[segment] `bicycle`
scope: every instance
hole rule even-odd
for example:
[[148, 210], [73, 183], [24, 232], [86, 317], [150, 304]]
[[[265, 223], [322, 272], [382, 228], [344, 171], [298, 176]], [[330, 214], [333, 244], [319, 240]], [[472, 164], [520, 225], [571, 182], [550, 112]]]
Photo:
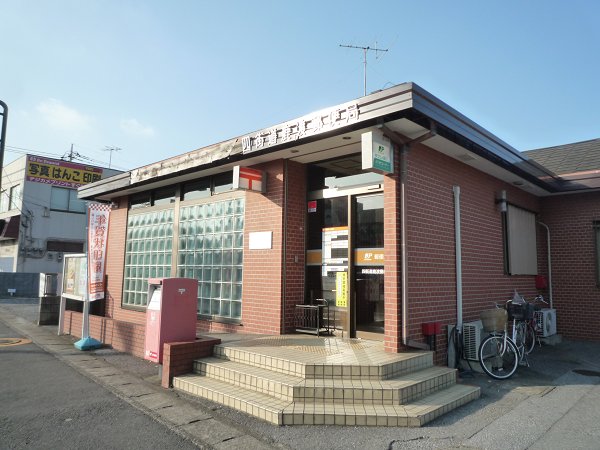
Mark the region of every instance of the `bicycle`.
[[[478, 352], [479, 361], [484, 372], [492, 378], [502, 380], [511, 377], [516, 371], [520, 363], [529, 366], [525, 344], [527, 340], [528, 326], [524, 319], [528, 316], [529, 307], [527, 303], [518, 303], [510, 300], [503, 306], [498, 304], [495, 310], [484, 311], [481, 316], [485, 331], [491, 333], [481, 342]], [[512, 323], [511, 335], [509, 337], [508, 326], [509, 319]]]
[[543, 296], [544, 295], [539, 294], [530, 302], [525, 302], [529, 305], [533, 305], [533, 310], [529, 306], [524, 321], [526, 324], [524, 345], [527, 356], [534, 350], [536, 342], [541, 346], [541, 343], [539, 339], [539, 332], [540, 332], [537, 321], [535, 317], [535, 311], [539, 311], [542, 307], [535, 303], [539, 302], [548, 305]]

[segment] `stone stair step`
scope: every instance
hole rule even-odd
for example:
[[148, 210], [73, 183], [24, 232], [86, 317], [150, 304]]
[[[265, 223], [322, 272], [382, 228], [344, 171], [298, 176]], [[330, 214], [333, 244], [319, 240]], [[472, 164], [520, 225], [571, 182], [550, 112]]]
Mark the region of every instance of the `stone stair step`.
[[285, 400], [292, 401], [294, 397], [294, 390], [296, 386], [305, 383], [303, 378], [237, 362], [213, 357], [209, 357], [194, 361], [194, 372], [204, 376], [261, 393], [269, 395]]
[[311, 404], [290, 404], [283, 412], [282, 419], [284, 425], [330, 425], [353, 426], [379, 426], [420, 427], [446, 413], [480, 397], [480, 388], [464, 385], [454, 385], [454, 386], [432, 394], [412, 403], [405, 405], [385, 405]]
[[215, 345], [214, 350], [215, 357], [241, 363], [307, 379], [336, 379], [343, 378], [381, 380], [392, 378], [433, 366], [433, 353], [428, 351], [424, 352], [409, 352], [396, 355], [395, 361], [379, 364], [366, 364], [342, 362], [332, 362], [334, 358], [322, 358], [323, 362], [315, 362], [315, 355], [291, 349], [285, 349], [286, 353], [294, 353], [294, 359], [263, 354], [255, 350], [223, 345]]
[[266, 369], [212, 357], [195, 361], [193, 372], [218, 380], [285, 400], [301, 402], [322, 402], [401, 404], [410, 402], [456, 383], [456, 370], [435, 366], [388, 380], [316, 379], [305, 380], [299, 377], [283, 374]]
[[197, 375], [186, 375], [174, 378], [173, 383], [175, 388], [239, 410], [272, 423], [282, 425], [317, 425], [322, 424], [358, 426], [420, 426], [480, 396], [480, 388], [464, 385], [455, 385], [408, 404], [402, 405], [347, 404], [339, 403], [295, 403], [283, 400], [264, 394], [255, 392], [220, 381]]
[[284, 409], [293, 403], [275, 397], [253, 391], [221, 381], [198, 375], [190, 374], [181, 376], [174, 377], [173, 382], [173, 387], [180, 390], [196, 396], [201, 397], [220, 404], [225, 405], [271, 423], [279, 425], [283, 424], [282, 414]]
[[387, 380], [355, 380], [341, 379], [307, 380], [302, 384], [295, 387], [293, 400], [306, 403], [317, 402], [325, 403], [401, 405], [412, 402], [432, 393], [456, 384], [456, 370], [445, 367], [435, 366]]

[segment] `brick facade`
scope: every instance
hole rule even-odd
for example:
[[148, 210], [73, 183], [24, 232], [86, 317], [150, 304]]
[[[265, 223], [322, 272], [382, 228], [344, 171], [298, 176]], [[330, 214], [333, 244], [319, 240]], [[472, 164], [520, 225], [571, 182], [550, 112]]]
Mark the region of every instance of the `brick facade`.
[[[600, 208], [596, 193], [556, 196], [541, 199], [421, 144], [413, 147], [408, 153], [405, 191], [407, 268], [401, 266], [400, 173], [399, 154], [395, 159], [396, 173], [384, 176], [385, 327], [384, 344], [387, 351], [402, 352], [402, 270], [406, 271], [408, 279], [408, 340], [426, 343], [421, 331], [422, 322], [440, 321], [444, 326], [438, 339], [436, 362], [443, 363], [447, 348], [447, 325], [456, 324], [456, 278], [454, 204], [453, 186], [460, 186], [463, 286], [463, 322], [477, 320], [481, 311], [507, 301], [515, 290], [529, 298], [537, 294], [534, 276], [507, 276], [504, 271], [502, 216], [496, 202], [501, 191], [506, 191], [508, 202], [534, 212], [542, 212], [541, 217], [551, 228], [555, 307], [558, 312], [558, 331], [569, 338], [600, 339], [600, 332], [590, 318], [600, 313], [600, 305], [595, 272], [595, 245], [593, 221], [600, 220]], [[270, 334], [293, 333], [294, 305], [304, 302], [305, 276], [307, 167], [303, 164], [277, 159], [256, 167], [267, 172], [267, 193], [246, 192], [245, 200], [242, 320], [240, 324], [201, 320], [197, 324], [198, 332], [236, 332]], [[117, 208], [112, 212], [108, 248], [106, 317], [91, 316], [90, 335], [120, 350], [142, 357], [144, 344], [145, 312], [121, 308], [128, 198], [117, 199]], [[248, 249], [249, 233], [272, 231], [272, 249]], [[538, 228], [538, 273], [547, 274], [546, 234], [544, 228]], [[67, 311], [65, 331], [78, 336], [81, 326], [81, 314]]]
[[596, 275], [596, 246], [593, 225], [593, 221], [600, 221], [600, 195], [597, 191], [592, 193], [565, 195], [542, 198], [542, 220], [550, 228], [553, 292], [553, 305], [557, 312], [557, 330], [559, 334], [572, 339], [583, 339], [600, 340], [600, 328], [597, 320], [600, 315], [600, 289], [597, 284]]
[[[105, 344], [110, 346], [119, 351], [129, 353], [140, 358], [144, 356], [145, 338], [145, 325], [138, 324], [125, 321], [115, 320], [108, 317], [104, 317], [89, 315], [89, 335]], [[81, 337], [82, 325], [82, 313], [71, 311], [66, 311], [64, 319], [63, 332], [77, 337]]]
[[[508, 202], [532, 211], [540, 211], [540, 203], [538, 198], [423, 145], [418, 145], [411, 149], [408, 155], [408, 180], [406, 188], [407, 220], [408, 284], [410, 338], [422, 342], [426, 342], [421, 333], [421, 322], [441, 321], [445, 325], [456, 323], [456, 280], [454, 203], [453, 186], [460, 186], [463, 287], [463, 322], [478, 320], [480, 311], [496, 307], [494, 303], [502, 303], [511, 298], [515, 288], [520, 294], [530, 297], [536, 294], [534, 276], [507, 276], [504, 272], [503, 241], [501, 215], [495, 201], [501, 190], [506, 190]], [[438, 356], [446, 352], [446, 330], [444, 326], [442, 339], [438, 338]], [[538, 229], [538, 237], [543, 233]]]
[[162, 387], [167, 388], [171, 387], [173, 377], [189, 373], [193, 371], [194, 360], [213, 355], [213, 346], [221, 343], [221, 339], [207, 338], [200, 338], [195, 341], [165, 343], [163, 348], [163, 354], [161, 383]]

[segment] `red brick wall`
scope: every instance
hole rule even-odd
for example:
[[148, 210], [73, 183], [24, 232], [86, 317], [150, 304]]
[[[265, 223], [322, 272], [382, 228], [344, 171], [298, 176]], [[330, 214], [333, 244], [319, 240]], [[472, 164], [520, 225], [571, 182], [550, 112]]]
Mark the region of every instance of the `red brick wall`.
[[600, 220], [600, 192], [555, 196], [542, 199], [542, 221], [548, 225], [550, 230], [554, 306], [557, 311], [557, 330], [559, 334], [572, 339], [600, 340], [600, 328], [597, 321], [600, 316], [600, 289], [596, 284], [595, 270], [596, 266], [595, 245], [593, 222]]
[[[421, 322], [441, 321], [444, 325], [456, 323], [456, 279], [454, 209], [453, 185], [460, 186], [462, 245], [463, 297], [463, 318], [465, 322], [478, 319], [482, 310], [492, 308], [496, 302], [504, 302], [511, 297], [514, 289], [528, 297], [536, 294], [534, 276], [508, 276], [504, 274], [503, 244], [501, 216], [494, 201], [501, 190], [506, 190], [508, 202], [535, 211], [540, 211], [539, 199], [456, 160], [421, 145], [412, 148], [408, 156], [408, 181], [406, 191], [407, 213], [408, 289], [409, 304], [410, 338], [422, 342], [426, 341], [421, 333]], [[438, 354], [441, 359], [446, 349], [446, 331], [444, 327], [442, 339], [438, 339]]]
[[306, 165], [292, 162], [287, 162], [287, 168], [286, 172], [287, 181], [285, 185], [287, 192], [285, 200], [287, 205], [286, 230], [286, 253], [285, 257], [284, 326], [282, 332], [287, 333], [292, 332], [294, 328], [294, 320], [295, 304], [304, 304], [305, 278], [305, 262], [306, 246], [305, 242], [307, 205], [306, 200]]
[[[295, 304], [303, 303], [304, 292], [305, 243], [306, 191], [306, 166], [295, 162], [275, 161], [255, 168], [267, 171], [267, 191], [265, 195], [252, 192], [246, 192], [244, 261], [243, 278], [242, 325], [221, 323], [202, 320], [198, 321], [198, 330], [202, 332], [261, 333], [279, 334], [292, 331]], [[248, 250], [249, 232], [273, 231], [272, 249], [260, 250]], [[284, 267], [283, 234], [284, 221], [286, 223], [287, 235]], [[286, 201], [288, 205], [287, 217], [284, 217], [283, 206]], [[281, 275], [285, 272], [285, 278]]]
[[[267, 172], [267, 194], [247, 192], [245, 208], [244, 239], [242, 320], [244, 332], [272, 334], [280, 334], [282, 330], [282, 243], [284, 188], [284, 162], [280, 160], [265, 164], [259, 168]], [[272, 231], [272, 248], [261, 250], [248, 250], [249, 233]]]
[[165, 343], [163, 349], [162, 373], [161, 382], [162, 387], [167, 388], [171, 387], [173, 377], [184, 374], [193, 372], [193, 362], [197, 359], [213, 355], [213, 346], [221, 343], [221, 339], [209, 338], [200, 338], [195, 341], [187, 342], [181, 342]]
[[[115, 320], [105, 317], [90, 315], [89, 333], [91, 337], [100, 341], [106, 345], [112, 346], [114, 349], [131, 354], [138, 357], [144, 357], [145, 335], [145, 325], [136, 324], [128, 322]], [[63, 332], [74, 336], [81, 337], [82, 325], [82, 314], [71, 311], [66, 311], [64, 321]]]
[[127, 197], [123, 197], [116, 200], [117, 208], [112, 210], [110, 220], [109, 235], [107, 247], [107, 267], [106, 265], [107, 281], [106, 316], [118, 320], [116, 321], [133, 323], [145, 326], [145, 312], [129, 310], [121, 308], [123, 284], [125, 255], [125, 250], [127, 223], [128, 203]]
[[402, 349], [401, 292], [402, 288], [401, 283], [401, 237], [400, 202], [399, 157], [398, 153], [395, 162], [394, 174], [385, 176], [384, 181], [384, 257], [385, 264], [384, 279], [384, 315], [385, 327], [384, 346], [386, 351], [396, 353]]

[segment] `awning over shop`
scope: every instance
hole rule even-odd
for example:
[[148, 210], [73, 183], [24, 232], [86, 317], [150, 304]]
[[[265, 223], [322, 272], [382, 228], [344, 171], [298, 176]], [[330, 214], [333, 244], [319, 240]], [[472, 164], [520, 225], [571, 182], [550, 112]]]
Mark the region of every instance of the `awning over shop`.
[[19, 234], [20, 215], [16, 215], [2, 219], [0, 219], [0, 241], [3, 240], [17, 239]]

